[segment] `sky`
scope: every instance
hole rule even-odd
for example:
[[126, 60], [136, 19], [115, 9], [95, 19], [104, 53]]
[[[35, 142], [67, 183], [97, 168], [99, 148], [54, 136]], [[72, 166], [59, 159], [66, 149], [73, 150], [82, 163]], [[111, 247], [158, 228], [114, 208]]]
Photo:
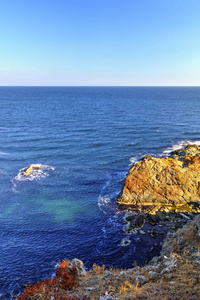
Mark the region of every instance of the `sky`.
[[200, 86], [200, 0], [33, 0], [0, 0], [0, 86]]

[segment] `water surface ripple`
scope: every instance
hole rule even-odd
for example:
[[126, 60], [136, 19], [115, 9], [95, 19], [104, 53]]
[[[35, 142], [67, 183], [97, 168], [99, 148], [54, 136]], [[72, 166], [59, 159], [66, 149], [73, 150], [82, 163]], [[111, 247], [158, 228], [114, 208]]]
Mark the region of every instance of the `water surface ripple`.
[[[150, 260], [154, 254], [158, 254], [161, 248], [157, 247], [154, 253], [149, 251], [154, 241], [147, 235], [130, 236], [131, 244], [124, 248], [120, 244], [125, 235], [122, 230], [124, 215], [115, 204], [115, 199], [121, 188], [122, 182], [132, 162], [147, 154], [162, 155], [181, 145], [182, 141], [200, 142], [199, 122], [200, 104], [200, 88], [166, 87], [149, 88], [145, 87], [0, 87], [0, 208], [0, 289], [15, 295], [22, 290], [22, 284], [39, 281], [51, 275], [57, 262], [65, 258], [71, 259], [76, 257], [84, 261], [87, 268], [91, 267], [94, 263], [117, 267], [132, 267], [135, 261], [141, 265]], [[27, 179], [20, 175], [21, 170], [29, 165], [38, 163], [44, 166], [42, 171]]]

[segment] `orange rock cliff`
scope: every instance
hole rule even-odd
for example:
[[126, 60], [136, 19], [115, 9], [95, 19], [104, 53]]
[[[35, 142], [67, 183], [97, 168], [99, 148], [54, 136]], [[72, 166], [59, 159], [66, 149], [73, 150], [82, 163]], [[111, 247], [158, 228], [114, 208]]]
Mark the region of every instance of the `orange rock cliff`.
[[168, 157], [162, 158], [158, 158], [148, 155], [136, 163], [131, 167], [127, 176], [124, 180], [122, 190], [117, 199], [117, 203], [125, 205], [137, 205], [145, 207], [150, 207], [150, 211], [153, 213], [158, 210], [163, 210], [168, 211], [173, 209], [178, 210], [195, 211], [199, 211], [200, 197], [200, 147], [196, 145], [188, 145], [184, 148], [173, 152]]

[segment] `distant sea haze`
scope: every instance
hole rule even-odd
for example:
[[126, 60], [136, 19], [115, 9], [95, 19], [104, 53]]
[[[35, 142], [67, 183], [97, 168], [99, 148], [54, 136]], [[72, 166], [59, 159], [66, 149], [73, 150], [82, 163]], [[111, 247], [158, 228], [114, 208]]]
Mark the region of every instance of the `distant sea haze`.
[[[51, 276], [55, 268], [57, 262], [66, 258], [71, 259], [75, 257], [81, 259], [87, 268], [91, 268], [93, 264], [127, 268], [132, 267], [135, 261], [142, 266], [161, 251], [161, 245], [151, 252], [153, 240], [147, 235], [130, 235], [131, 244], [124, 248], [121, 242], [126, 236], [122, 229], [124, 223], [123, 218], [125, 213], [115, 203], [117, 194], [121, 191], [122, 182], [133, 162], [148, 154], [159, 156], [166, 155], [173, 149], [182, 147], [185, 141], [200, 144], [200, 128], [199, 124], [200, 108], [200, 88], [196, 87], [0, 87], [0, 197], [1, 201], [0, 218], [0, 275], [0, 292], [6, 292], [9, 300], [10, 295], [16, 295], [23, 290], [23, 284], [33, 283]], [[24, 178], [23, 171], [31, 164], [41, 164], [41, 169]], [[166, 234], [158, 239], [159, 246]]]

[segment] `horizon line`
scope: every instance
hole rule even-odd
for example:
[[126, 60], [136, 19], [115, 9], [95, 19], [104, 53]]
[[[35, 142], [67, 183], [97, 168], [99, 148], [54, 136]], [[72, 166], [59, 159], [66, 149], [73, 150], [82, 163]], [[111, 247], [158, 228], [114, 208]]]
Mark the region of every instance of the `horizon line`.
[[0, 89], [2, 87], [200, 87], [200, 85], [166, 85], [0, 85]]

